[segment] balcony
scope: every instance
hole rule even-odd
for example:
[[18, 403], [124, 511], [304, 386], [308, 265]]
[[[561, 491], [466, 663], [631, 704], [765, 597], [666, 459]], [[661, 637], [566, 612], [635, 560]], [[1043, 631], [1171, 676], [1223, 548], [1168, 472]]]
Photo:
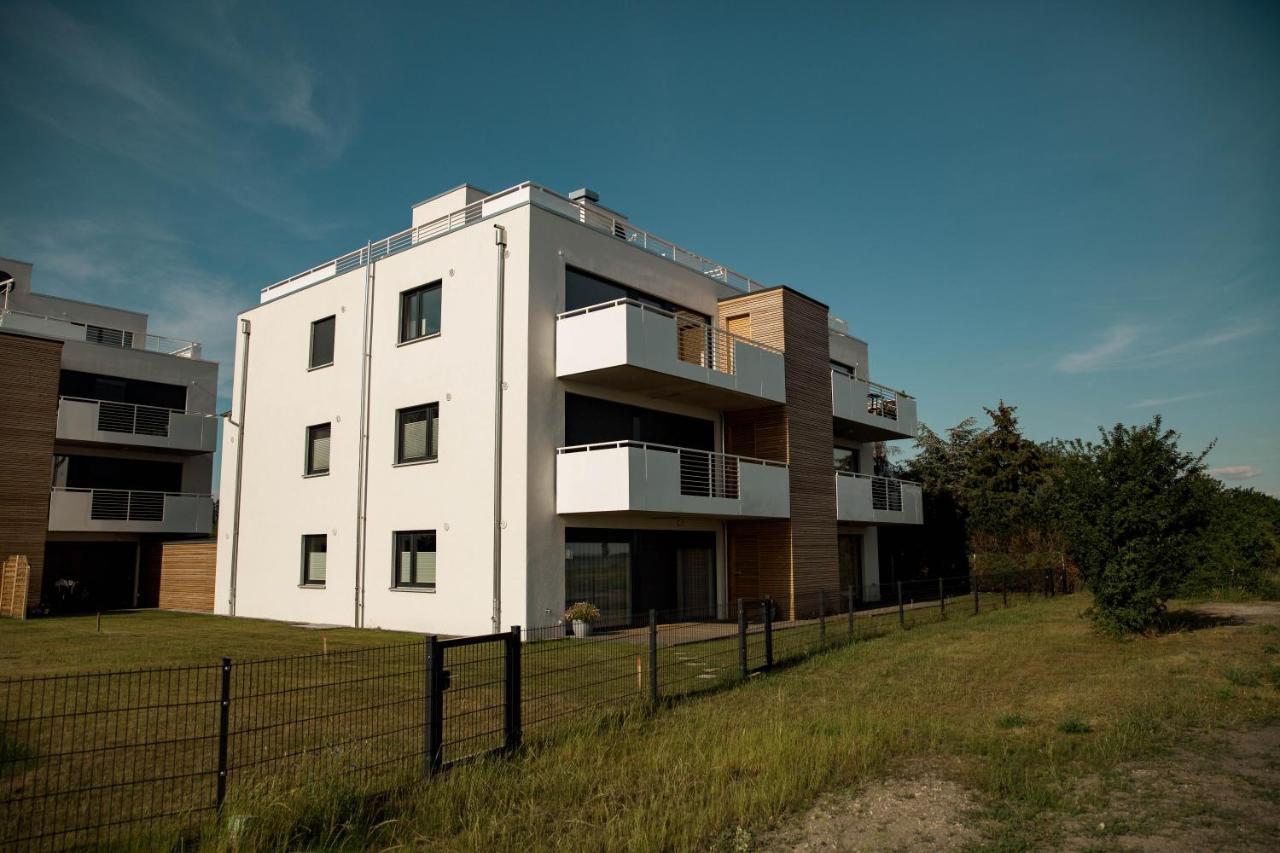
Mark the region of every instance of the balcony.
[[917, 429], [917, 408], [915, 399], [904, 393], [855, 376], [844, 370], [831, 368], [833, 416], [842, 422], [838, 425], [843, 435], [861, 441], [880, 441], [914, 437]]
[[790, 516], [788, 466], [784, 463], [641, 442], [622, 441], [562, 448], [557, 451], [557, 512], [562, 514], [626, 512], [667, 515], [694, 515], [728, 518], [786, 518]]
[[0, 311], [0, 328], [65, 340], [93, 343], [120, 349], [135, 349], [187, 358], [201, 358], [201, 345], [195, 342], [149, 334], [141, 335], [129, 330], [123, 330], [70, 320], [66, 318], [11, 310]]
[[213, 500], [211, 495], [182, 493], [56, 487], [52, 490], [49, 511], [49, 530], [64, 532], [106, 532], [184, 534], [209, 534], [212, 529]]
[[684, 315], [678, 315], [627, 298], [560, 314], [557, 319], [557, 376], [724, 410], [740, 409], [785, 402], [784, 356], [780, 351]]
[[920, 484], [891, 478], [844, 472], [836, 472], [837, 520], [842, 521], [875, 524], [923, 524], [922, 494]]
[[60, 440], [168, 449], [197, 453], [208, 453], [215, 451], [217, 428], [214, 416], [157, 407], [63, 396], [59, 398], [56, 437]]

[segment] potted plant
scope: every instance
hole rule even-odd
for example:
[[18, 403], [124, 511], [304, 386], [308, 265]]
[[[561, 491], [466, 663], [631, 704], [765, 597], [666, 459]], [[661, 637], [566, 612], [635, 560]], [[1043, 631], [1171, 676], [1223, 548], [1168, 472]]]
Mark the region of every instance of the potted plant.
[[570, 606], [564, 613], [564, 620], [572, 624], [574, 636], [580, 638], [590, 636], [592, 623], [599, 619], [601, 614], [599, 609], [594, 605], [588, 602], [577, 602]]

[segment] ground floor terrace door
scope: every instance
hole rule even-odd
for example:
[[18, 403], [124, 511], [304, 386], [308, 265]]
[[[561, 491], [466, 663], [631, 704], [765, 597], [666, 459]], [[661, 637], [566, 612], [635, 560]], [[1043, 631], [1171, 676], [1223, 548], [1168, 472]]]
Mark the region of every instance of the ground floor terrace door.
[[845, 595], [852, 585], [856, 600], [861, 600], [863, 592], [862, 549], [862, 536], [858, 534], [838, 534], [837, 541], [839, 581], [841, 593]]
[[677, 609], [685, 613], [700, 615], [711, 615], [715, 613], [715, 585], [714, 581], [715, 565], [714, 550], [706, 547], [682, 547], [676, 552], [677, 586]]

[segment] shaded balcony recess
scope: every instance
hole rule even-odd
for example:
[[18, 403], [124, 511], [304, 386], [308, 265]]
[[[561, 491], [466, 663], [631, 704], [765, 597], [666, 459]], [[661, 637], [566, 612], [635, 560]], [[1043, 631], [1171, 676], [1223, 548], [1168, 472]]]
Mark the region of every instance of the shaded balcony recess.
[[902, 391], [859, 377], [843, 368], [831, 366], [833, 416], [840, 422], [838, 430], [841, 435], [861, 441], [880, 441], [914, 437], [917, 429], [917, 404], [914, 398]]
[[38, 314], [9, 309], [0, 312], [0, 327], [16, 331], [25, 332], [71, 341], [79, 341], [98, 344], [118, 349], [134, 349], [186, 358], [201, 358], [201, 344], [192, 341], [149, 334], [140, 334], [130, 331], [71, 320], [64, 317]]
[[733, 410], [785, 402], [785, 361], [781, 350], [715, 326], [687, 313], [669, 311], [627, 297], [570, 311], [557, 315], [557, 377], [575, 380], [723, 410]]
[[609, 512], [628, 512], [657, 515], [698, 515], [729, 518], [744, 517], [789, 518], [789, 471], [786, 463], [680, 447], [632, 441], [617, 441], [558, 448], [557, 453], [557, 511], [562, 514]]
[[56, 487], [50, 492], [49, 531], [199, 534], [208, 534], [212, 528], [212, 496], [208, 494], [115, 489]]
[[837, 520], [875, 524], [921, 524], [923, 520], [922, 495], [920, 484], [897, 479], [842, 471], [836, 472]]
[[161, 407], [60, 395], [56, 436], [59, 440], [92, 443], [121, 444], [205, 453], [215, 451], [217, 432], [216, 418], [211, 415]]

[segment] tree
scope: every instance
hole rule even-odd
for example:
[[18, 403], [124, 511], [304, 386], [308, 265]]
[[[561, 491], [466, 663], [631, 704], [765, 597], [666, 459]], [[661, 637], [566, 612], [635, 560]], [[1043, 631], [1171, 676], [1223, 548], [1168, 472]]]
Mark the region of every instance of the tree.
[[1182, 595], [1253, 595], [1276, 596], [1280, 588], [1280, 500], [1249, 488], [1216, 488], [1206, 524], [1193, 549], [1192, 567], [1180, 590]]
[[1150, 424], [1136, 426], [1115, 425], [1110, 431], [1100, 430], [1101, 444], [1073, 441], [1064, 447], [1060, 479], [1055, 487], [1054, 502], [1070, 552], [1095, 598], [1090, 614], [1101, 629], [1118, 634], [1147, 631], [1156, 626], [1167, 600], [1175, 594], [1190, 569], [1195, 542], [1206, 523], [1215, 485], [1204, 473], [1203, 460], [1209, 449], [1196, 456], [1179, 450], [1177, 432], [1165, 430], [1158, 415]]
[[1001, 399], [996, 409], [984, 408], [993, 425], [975, 438], [961, 482], [961, 497], [967, 512], [970, 550], [974, 553], [1001, 555], [1013, 561], [1008, 567], [1031, 568], [1027, 560], [1031, 543], [1040, 544], [1045, 525], [1039, 516], [1040, 494], [1046, 482], [1046, 460], [1039, 444], [1022, 436], [1015, 413], [1016, 407], [1006, 405]]

